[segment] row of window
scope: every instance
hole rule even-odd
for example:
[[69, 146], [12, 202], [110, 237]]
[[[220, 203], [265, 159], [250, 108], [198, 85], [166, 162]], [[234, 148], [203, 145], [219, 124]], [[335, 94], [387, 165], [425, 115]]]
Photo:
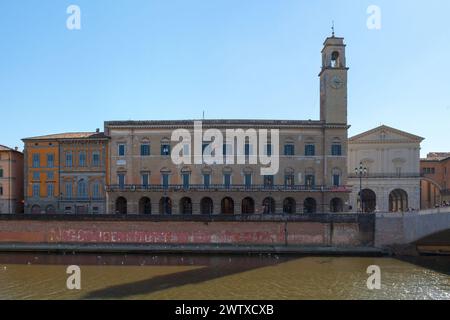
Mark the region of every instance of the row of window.
[[[86, 152], [82, 151], [78, 153], [78, 167], [85, 167], [88, 165], [87, 160], [87, 156]], [[92, 158], [90, 164], [94, 167], [101, 167], [100, 155], [99, 151], [92, 153]], [[32, 154], [32, 168], [41, 168], [41, 154]], [[74, 167], [74, 159], [73, 154], [70, 152], [65, 154], [65, 167]], [[47, 154], [47, 168], [54, 168], [54, 154]]]
[[[41, 172], [38, 171], [34, 171], [32, 177], [33, 181], [39, 181], [41, 177]], [[46, 174], [47, 180], [53, 180], [55, 179], [53, 171], [48, 171]]]
[[423, 173], [426, 174], [435, 174], [435, 168], [423, 168]]
[[[78, 166], [81, 167], [86, 167], [87, 165], [87, 157], [86, 153], [82, 151], [78, 153]], [[91, 154], [93, 155], [92, 156], [90, 165], [94, 167], [99, 167], [101, 166], [100, 159], [100, 154], [99, 152], [95, 152]], [[68, 152], [65, 156], [65, 167], [73, 167], [74, 165], [74, 158], [72, 153]]]
[[[80, 180], [76, 186], [76, 198], [87, 198], [89, 193], [88, 190], [88, 185], [86, 181]], [[91, 194], [93, 198], [101, 198], [101, 187], [100, 183], [93, 183], [91, 186], [92, 193]], [[65, 183], [65, 198], [69, 199], [74, 196], [73, 183]], [[46, 183], [46, 189], [47, 193], [46, 194], [47, 197], [55, 197], [55, 189], [53, 183]], [[32, 196], [36, 198], [41, 197], [41, 185], [36, 183], [32, 187]]]
[[[32, 157], [32, 167], [35, 168], [40, 168], [41, 166], [41, 155], [39, 154], [33, 154]], [[54, 159], [54, 154], [47, 154], [46, 157], [47, 157], [46, 161], [47, 165], [46, 167], [48, 168], [52, 168], [55, 166]]]
[[[181, 178], [182, 184], [185, 189], [188, 189], [191, 183], [191, 173], [182, 173]], [[295, 186], [295, 174], [286, 174], [284, 177], [284, 186]], [[314, 174], [305, 174], [304, 186], [315, 186], [316, 184]], [[275, 186], [275, 178], [273, 175], [263, 176], [263, 183], [265, 187]], [[166, 188], [168, 188], [170, 184], [170, 179], [171, 175], [167, 173], [161, 173], [161, 185]], [[223, 187], [230, 188], [232, 184], [232, 174], [225, 173], [227, 174], [223, 174]], [[150, 173], [143, 173], [141, 176], [141, 183], [145, 188], [150, 186]], [[126, 184], [126, 173], [118, 173], [117, 178], [119, 187], [123, 188]], [[253, 174], [244, 174], [244, 185], [250, 188], [253, 184]], [[203, 182], [203, 186], [208, 189], [211, 185], [211, 174], [202, 174]], [[341, 186], [341, 176], [338, 172], [332, 175], [332, 180], [333, 186]]]
[[[304, 155], [307, 156], [316, 156], [316, 148], [314, 144], [305, 144]], [[284, 156], [295, 156], [295, 144], [285, 144], [284, 147]], [[151, 156], [151, 148], [150, 144], [141, 144], [140, 149], [140, 156]], [[333, 144], [331, 148], [331, 156], [342, 156], [342, 148], [341, 144]], [[171, 148], [170, 144], [161, 144], [160, 155], [163, 156], [169, 156], [170, 154]], [[118, 144], [117, 152], [118, 156], [126, 156], [126, 144]], [[223, 144], [223, 156], [233, 154], [231, 144]], [[252, 145], [247, 143], [244, 148], [244, 151], [246, 156], [253, 154], [253, 150]], [[272, 155], [272, 150], [273, 146], [271, 144], [267, 144], [263, 154], [270, 156]], [[206, 143], [203, 143], [202, 148], [203, 154], [209, 148], [211, 148], [210, 142]], [[184, 148], [183, 152], [186, 156], [190, 154], [189, 149], [189, 145], [186, 145], [187, 148]], [[211, 153], [209, 150], [207, 153]]]

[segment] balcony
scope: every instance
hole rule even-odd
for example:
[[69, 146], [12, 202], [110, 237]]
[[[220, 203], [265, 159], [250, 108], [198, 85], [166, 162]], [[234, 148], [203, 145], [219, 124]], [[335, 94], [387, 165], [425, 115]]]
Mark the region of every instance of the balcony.
[[104, 197], [60, 197], [59, 200], [65, 202], [99, 202], [104, 201], [107, 199]]
[[[383, 179], [390, 178], [388, 179], [401, 178], [419, 178], [423, 176], [419, 173], [368, 173], [370, 174], [363, 175], [363, 179]], [[348, 175], [348, 178], [360, 178], [359, 175], [353, 173]]]
[[203, 185], [191, 185], [187, 188], [183, 185], [170, 185], [166, 186], [160, 185], [147, 185], [149, 186], [141, 185], [111, 185], [107, 186], [107, 191], [110, 192], [182, 192], [196, 192], [194, 191], [203, 192], [223, 191], [236, 192], [326, 192], [350, 192], [350, 188], [346, 186], [316, 186], [294, 185], [290, 186], [282, 185], [275, 185], [271, 186], [263, 185], [253, 185], [249, 186], [245, 185], [234, 185], [226, 186], [221, 184], [219, 185], [211, 185], [207, 186]]

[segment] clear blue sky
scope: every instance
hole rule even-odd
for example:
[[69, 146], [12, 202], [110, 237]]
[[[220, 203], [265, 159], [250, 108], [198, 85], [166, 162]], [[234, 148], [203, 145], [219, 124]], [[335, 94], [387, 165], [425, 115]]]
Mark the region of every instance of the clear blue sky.
[[[24, 137], [70, 131], [92, 131], [103, 126], [103, 120], [156, 119], [186, 119], [201, 118], [204, 109], [208, 118], [315, 119], [319, 118], [319, 74], [323, 39], [330, 34], [331, 20], [336, 21], [336, 35], [346, 37], [349, 68], [349, 110], [350, 136], [370, 129], [383, 123], [425, 137], [421, 154], [431, 151], [450, 151], [450, 0], [369, 0], [321, 0], [317, 1], [283, 0], [75, 0], [69, 1], [55, 0], [25, 1], [1, 0], [0, 5], [0, 101], [1, 119], [0, 144], [23, 147], [19, 139]], [[72, 32], [66, 28], [67, 8], [71, 4], [80, 5], [82, 30]], [[382, 28], [378, 31], [366, 28], [367, 9], [373, 3], [382, 9]]]

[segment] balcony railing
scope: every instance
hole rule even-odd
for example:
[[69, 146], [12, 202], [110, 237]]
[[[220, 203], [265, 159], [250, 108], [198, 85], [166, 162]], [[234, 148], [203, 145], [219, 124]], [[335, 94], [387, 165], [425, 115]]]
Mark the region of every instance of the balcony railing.
[[[383, 178], [420, 178], [422, 175], [419, 173], [370, 173], [363, 176], [363, 179], [372, 178], [378, 179]], [[352, 173], [347, 176], [350, 178], [359, 178], [359, 175], [357, 175], [353, 173]]]
[[104, 201], [107, 199], [104, 197], [60, 197], [59, 199], [60, 201], [75, 202], [95, 202]]
[[220, 185], [211, 185], [207, 186], [203, 185], [191, 185], [187, 186], [181, 185], [170, 185], [166, 186], [162, 185], [110, 185], [106, 187], [108, 192], [121, 191], [125, 192], [130, 191], [167, 192], [172, 192], [203, 191], [207, 192], [216, 191], [245, 192], [259, 192], [263, 191], [268, 192], [274, 191], [293, 192], [321, 192], [325, 191], [330, 192], [350, 192], [350, 189], [346, 186], [316, 186], [294, 185], [275, 185], [271, 186], [263, 185], [233, 185], [227, 186], [222, 184]]

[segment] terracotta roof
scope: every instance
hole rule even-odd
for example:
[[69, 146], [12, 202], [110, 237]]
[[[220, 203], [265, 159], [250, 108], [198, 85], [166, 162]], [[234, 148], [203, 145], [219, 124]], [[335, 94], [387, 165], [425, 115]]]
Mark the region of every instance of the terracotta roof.
[[40, 136], [26, 138], [22, 139], [23, 141], [34, 140], [54, 140], [75, 139], [104, 139], [109, 138], [102, 132], [75, 132], [73, 133], [65, 133], [55, 134]]
[[422, 162], [441, 162], [450, 159], [450, 153], [448, 152], [431, 152], [433, 153], [428, 153], [426, 158], [421, 159]]
[[9, 151], [21, 153], [19, 150], [16, 150], [12, 148], [2, 145], [0, 145], [0, 151]]

